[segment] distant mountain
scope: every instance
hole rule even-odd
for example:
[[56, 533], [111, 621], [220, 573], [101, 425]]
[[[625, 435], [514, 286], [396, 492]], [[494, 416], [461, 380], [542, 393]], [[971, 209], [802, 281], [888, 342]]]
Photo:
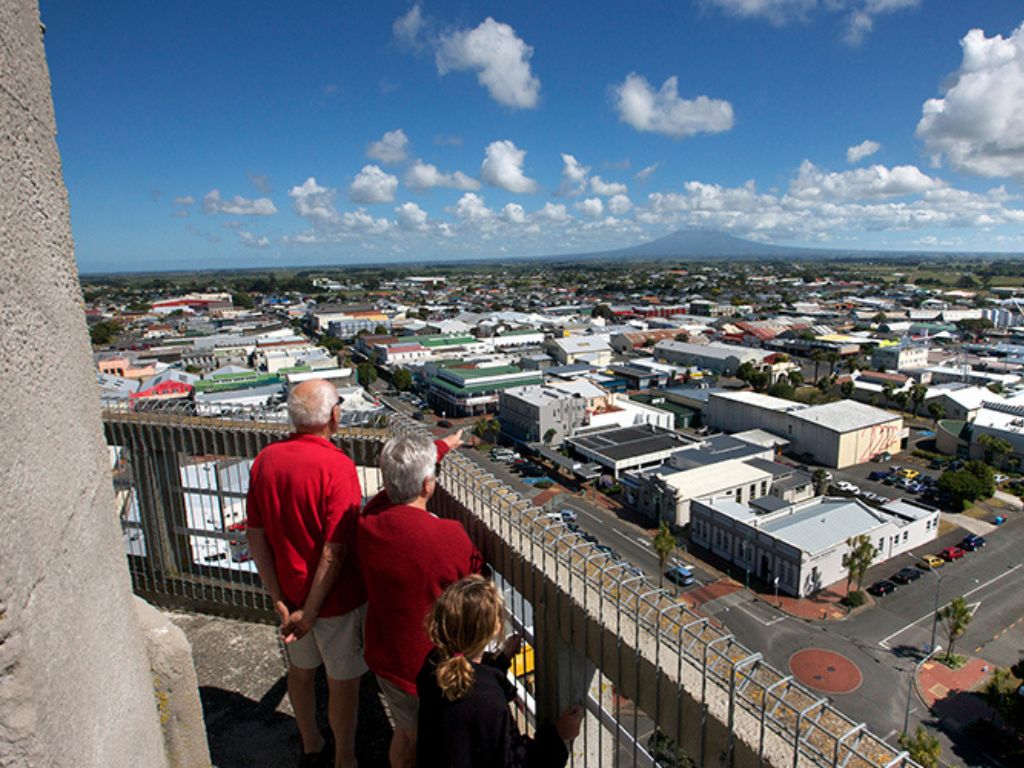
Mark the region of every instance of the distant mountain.
[[729, 235], [719, 231], [704, 229], [680, 230], [658, 239], [626, 248], [590, 253], [563, 255], [549, 258], [566, 259], [593, 259], [597, 260], [630, 258], [643, 259], [670, 259], [786, 258], [797, 259], [825, 254], [836, 257], [850, 252], [782, 246], [759, 243]]

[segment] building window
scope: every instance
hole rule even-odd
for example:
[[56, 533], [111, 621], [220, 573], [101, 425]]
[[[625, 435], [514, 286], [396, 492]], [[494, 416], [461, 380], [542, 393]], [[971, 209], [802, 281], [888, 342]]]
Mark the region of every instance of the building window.
[[884, 550], [884, 537], [880, 537], [878, 541], [878, 548], [880, 552]]
[[908, 541], [908, 537], [909, 531], [905, 530], [902, 535], [902, 540], [904, 544]]

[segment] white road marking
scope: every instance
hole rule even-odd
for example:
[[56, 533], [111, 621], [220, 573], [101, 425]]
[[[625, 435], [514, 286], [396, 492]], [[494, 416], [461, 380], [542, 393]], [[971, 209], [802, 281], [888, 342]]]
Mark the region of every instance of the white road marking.
[[[885, 649], [890, 649], [889, 641], [893, 638], [899, 635], [921, 622], [932, 617], [933, 613], [929, 612], [923, 616], [882, 639], [877, 645]], [[962, 597], [966, 598], [974, 593], [991, 585], [1024, 566], [1024, 563], [1020, 563], [979, 585], [973, 589], [965, 593]], [[980, 600], [979, 603], [973, 604], [975, 611], [980, 604]]]

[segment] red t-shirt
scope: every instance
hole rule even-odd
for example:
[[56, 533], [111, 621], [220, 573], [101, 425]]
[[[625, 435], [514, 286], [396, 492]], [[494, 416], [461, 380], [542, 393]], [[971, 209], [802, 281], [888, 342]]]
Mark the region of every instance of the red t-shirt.
[[249, 528], [263, 528], [274, 555], [276, 572], [284, 597], [296, 608], [301, 607], [307, 596], [326, 542], [345, 544], [348, 552], [337, 582], [325, 600], [319, 615], [325, 618], [345, 614], [366, 602], [366, 592], [358, 566], [352, 552], [362, 496], [355, 465], [350, 458], [325, 438], [306, 434], [294, 434], [287, 439], [273, 444], [261, 451], [252, 465], [247, 500], [247, 520]]
[[[375, 673], [408, 693], [415, 695], [417, 674], [432, 646], [425, 629], [425, 618], [436, 600], [447, 586], [472, 573], [479, 573], [483, 566], [483, 559], [458, 521], [441, 519], [422, 509], [405, 505], [391, 505], [385, 491], [380, 491], [367, 505], [359, 519], [357, 535], [358, 558], [367, 592], [368, 605], [365, 623], [365, 662]], [[440, 460], [448, 448], [442, 442], [438, 447]]]

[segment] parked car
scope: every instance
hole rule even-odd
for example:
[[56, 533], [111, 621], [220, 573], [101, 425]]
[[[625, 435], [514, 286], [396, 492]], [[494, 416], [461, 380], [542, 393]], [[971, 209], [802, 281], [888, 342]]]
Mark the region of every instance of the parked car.
[[974, 551], [986, 545], [986, 541], [984, 537], [976, 534], [969, 534], [963, 538], [959, 546], [966, 551]]
[[674, 583], [680, 586], [687, 586], [692, 585], [695, 581], [692, 570], [682, 565], [674, 565], [665, 572], [665, 577]]
[[923, 570], [928, 570], [941, 567], [945, 564], [945, 560], [938, 556], [927, 554], [929, 555], [924, 555], [918, 563], [917, 566]]
[[921, 570], [911, 567], [905, 567], [900, 569], [897, 573], [891, 576], [889, 580], [898, 584], [908, 584], [921, 578], [923, 574], [922, 574]]
[[856, 494], [860, 491], [859, 487], [849, 482], [845, 481], [841, 481], [836, 484], [836, 488], [840, 491], [852, 494]]
[[908, 480], [914, 480], [920, 475], [920, 471], [907, 467], [905, 467], [898, 470], [898, 474], [902, 477]]
[[452, 423], [446, 419], [442, 419], [437, 422], [437, 426], [440, 428], [447, 429], [452, 427]]
[[878, 463], [879, 462], [884, 462], [892, 460], [892, 455], [889, 451], [884, 451], [877, 454], [872, 457], [871, 461]]
[[948, 561], [952, 561], [960, 559], [964, 557], [966, 553], [965, 550], [957, 546], [950, 546], [942, 549], [940, 553], [942, 558]]
[[1008, 476], [1004, 474], [995, 474], [993, 479], [996, 484], [1001, 484], [1009, 480]]
[[882, 481], [890, 475], [889, 471], [881, 470], [876, 470], [869, 473], [868, 479], [874, 481]]
[[575, 523], [577, 520], [577, 515], [575, 511], [569, 508], [563, 508], [558, 513], [563, 521], [567, 523]]
[[867, 588], [868, 593], [880, 597], [889, 594], [895, 591], [898, 585], [892, 581], [888, 580], [881, 580], [874, 583]]

